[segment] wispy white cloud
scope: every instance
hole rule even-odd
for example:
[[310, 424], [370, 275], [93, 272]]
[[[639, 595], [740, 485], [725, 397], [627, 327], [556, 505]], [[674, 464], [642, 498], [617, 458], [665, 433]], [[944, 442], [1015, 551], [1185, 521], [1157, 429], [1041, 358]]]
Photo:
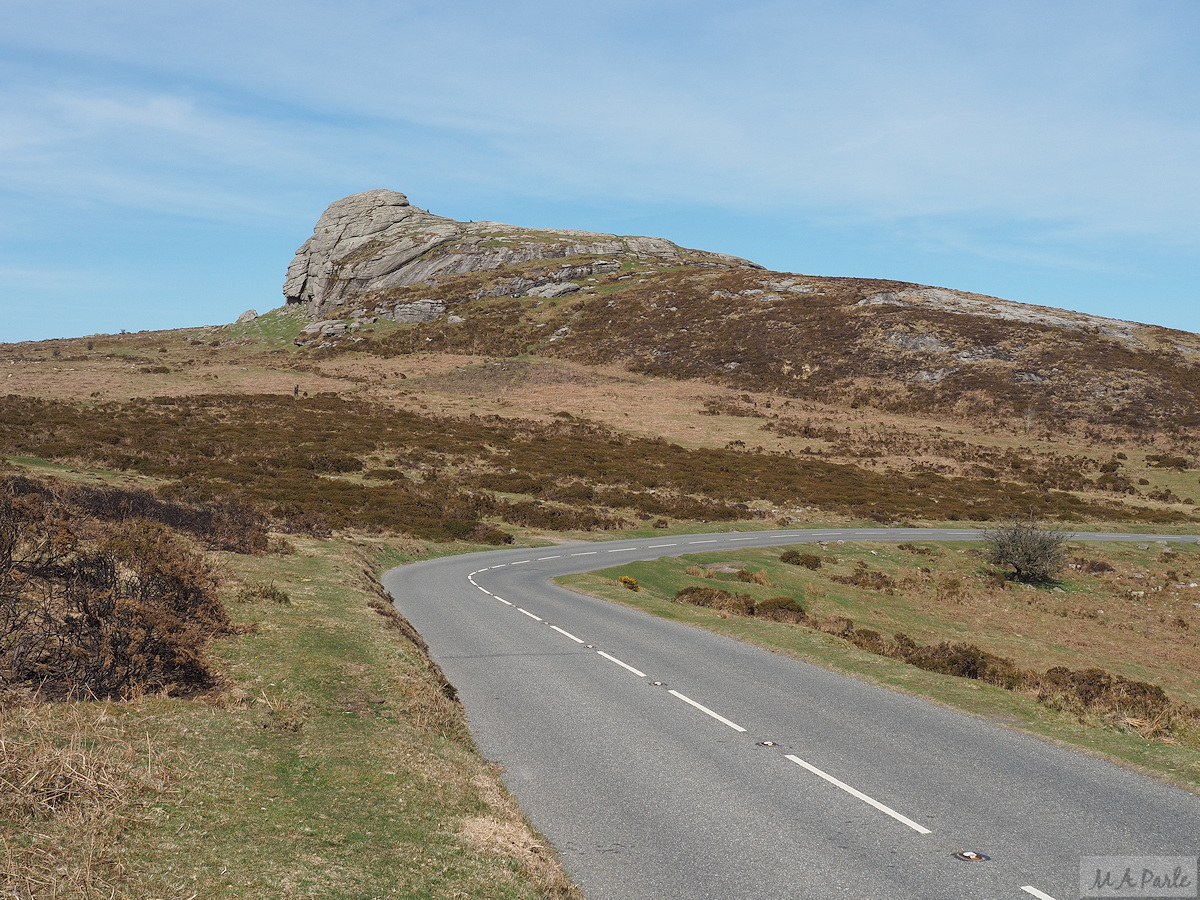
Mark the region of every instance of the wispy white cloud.
[[[1200, 66], [1187, 39], [1200, 27], [1200, 9], [1186, 0], [1164, 0], [1151, 6], [1112, 0], [962, 4], [939, 0], [849, 0], [840, 4], [754, 0], [734, 5], [707, 0], [617, 0], [594, 8], [531, 0], [509, 3], [345, 0], [96, 4], [83, 0], [8, 0], [0, 68], [0, 163], [5, 194], [57, 204], [227, 222], [304, 231], [323, 203], [351, 190], [387, 185], [434, 209], [485, 195], [500, 207], [539, 199], [597, 207], [710, 209], [713, 215], [759, 215], [871, 231], [919, 251], [973, 255], [982, 266], [1008, 263], [1063, 272], [1106, 265], [1101, 247], [1126, 240], [1193, 255], [1200, 244]], [[0, 229], [27, 223], [33, 203], [6, 208], [0, 195]]]

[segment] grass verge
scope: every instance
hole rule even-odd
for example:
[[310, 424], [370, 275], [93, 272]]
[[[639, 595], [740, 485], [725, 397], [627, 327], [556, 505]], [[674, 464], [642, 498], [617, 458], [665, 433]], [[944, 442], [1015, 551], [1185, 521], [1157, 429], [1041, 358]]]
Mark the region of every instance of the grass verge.
[[0, 892], [16, 896], [232, 898], [433, 897], [533, 898], [577, 896], [546, 842], [533, 833], [491, 766], [477, 756], [460, 709], [417, 647], [405, 638], [372, 585], [378, 551], [387, 550], [390, 562], [427, 555], [427, 546], [412, 541], [294, 540], [295, 554], [260, 557], [215, 554], [228, 577], [226, 599], [235, 623], [256, 626], [252, 633], [221, 639], [210, 651], [224, 688], [198, 700], [149, 696], [125, 703], [76, 703], [4, 708], [0, 729]]

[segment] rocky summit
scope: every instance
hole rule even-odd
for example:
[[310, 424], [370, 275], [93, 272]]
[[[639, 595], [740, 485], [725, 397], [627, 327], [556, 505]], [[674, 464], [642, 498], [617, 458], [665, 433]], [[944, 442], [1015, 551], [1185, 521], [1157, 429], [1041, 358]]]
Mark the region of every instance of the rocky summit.
[[[381, 189], [355, 194], [332, 203], [319, 218], [312, 235], [298, 250], [288, 269], [283, 292], [289, 304], [303, 304], [315, 320], [348, 300], [453, 275], [517, 266], [535, 261], [586, 257], [593, 258], [582, 266], [565, 265], [539, 274], [527, 284], [505, 284], [504, 290], [546, 298], [563, 296], [579, 289], [573, 279], [620, 268], [623, 257], [735, 267], [758, 267], [746, 260], [724, 254], [687, 250], [661, 238], [606, 234], [574, 230], [540, 230], [484, 221], [466, 223], [434, 215], [410, 204], [405, 194]], [[424, 321], [445, 311], [435, 304], [401, 313], [401, 321]]]

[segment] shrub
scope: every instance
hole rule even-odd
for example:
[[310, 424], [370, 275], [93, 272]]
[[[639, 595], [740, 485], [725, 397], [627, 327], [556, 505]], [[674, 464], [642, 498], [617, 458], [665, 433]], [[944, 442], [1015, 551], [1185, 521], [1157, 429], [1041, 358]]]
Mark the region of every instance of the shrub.
[[1039, 699], [1068, 698], [1075, 707], [1079, 705], [1098, 711], [1153, 716], [1166, 710], [1170, 700], [1160, 687], [1113, 674], [1098, 668], [1075, 671], [1062, 667], [1055, 667], [1046, 671], [1039, 679]]
[[754, 607], [754, 617], [772, 621], [796, 623], [803, 621], [806, 617], [805, 611], [795, 599], [789, 596], [777, 596], [757, 602]]
[[186, 691], [209, 686], [214, 680], [201, 655], [209, 636], [230, 631], [228, 617], [216, 593], [216, 574], [208, 563], [162, 526], [141, 520], [105, 527], [108, 536], [84, 537], [98, 530], [96, 521], [83, 519], [48, 490], [41, 494], [30, 492], [27, 479], [15, 496], [10, 483], [0, 493], [0, 682], [30, 686], [51, 697], [89, 696], [127, 698], [148, 691]]
[[640, 589], [639, 585], [636, 579], [627, 575], [623, 575], [618, 578], [619, 583], [629, 590], [637, 593]]
[[869, 569], [864, 562], [859, 562], [854, 571], [847, 575], [837, 575], [831, 576], [832, 580], [845, 584], [883, 592], [893, 595], [896, 585], [895, 579], [885, 573]]
[[984, 533], [987, 561], [999, 566], [1014, 568], [1017, 581], [1028, 582], [1050, 582], [1063, 567], [1065, 560], [1065, 544], [1069, 537], [1066, 533], [1039, 528], [1034, 522], [1012, 520]]
[[819, 569], [823, 561], [821, 557], [810, 553], [800, 553], [794, 550], [789, 550], [782, 553], [779, 560], [787, 564], [801, 566], [814, 571]]
[[934, 646], [912, 646], [897, 653], [905, 662], [926, 670], [961, 677], [979, 680], [1013, 690], [1025, 682], [1026, 674], [1009, 660], [983, 650], [973, 644], [942, 642]]
[[697, 586], [690, 586], [682, 589], [675, 594], [674, 601], [680, 602], [744, 616], [753, 615], [754, 603], [752, 598], [743, 594], [733, 594], [722, 589]]

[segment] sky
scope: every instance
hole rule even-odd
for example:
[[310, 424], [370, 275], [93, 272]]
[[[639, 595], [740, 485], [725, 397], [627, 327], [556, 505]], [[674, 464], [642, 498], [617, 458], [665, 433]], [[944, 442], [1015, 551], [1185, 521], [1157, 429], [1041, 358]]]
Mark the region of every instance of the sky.
[[405, 192], [413, 204], [448, 217], [665, 237], [683, 246], [735, 254], [774, 269], [802, 274], [891, 278], [1200, 332], [1200, 5], [1193, 0], [998, 0], [988, 4], [933, 0], [540, 2], [536, 0], [338, 0], [4, 0], [0, 48], [0, 342], [216, 324], [279, 306], [286, 267], [326, 206], [342, 196], [378, 187]]

